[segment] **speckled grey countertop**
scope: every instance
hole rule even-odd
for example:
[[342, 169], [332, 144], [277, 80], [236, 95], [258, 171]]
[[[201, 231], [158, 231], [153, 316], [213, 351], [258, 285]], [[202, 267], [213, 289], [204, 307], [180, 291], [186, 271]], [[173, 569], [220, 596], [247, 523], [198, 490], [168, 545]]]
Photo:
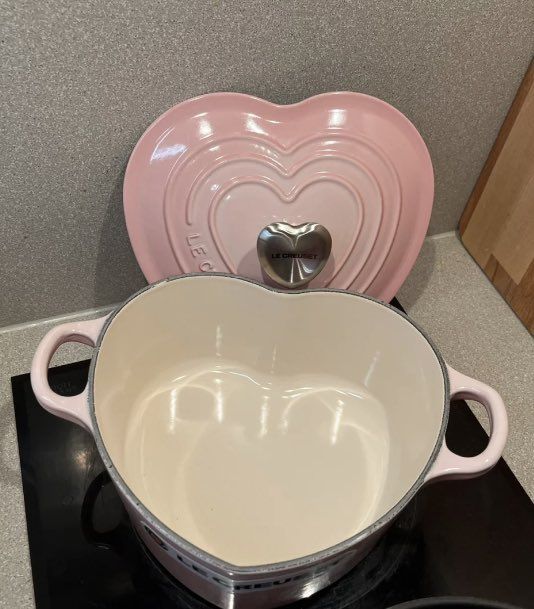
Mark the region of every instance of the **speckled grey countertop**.
[[[493, 386], [501, 393], [507, 405], [510, 422], [510, 435], [504, 457], [529, 494], [534, 499], [534, 472], [532, 465], [534, 438], [534, 341], [459, 243], [454, 234], [427, 239], [415, 268], [399, 293], [399, 299], [412, 317], [428, 331], [446, 359], [452, 366]], [[0, 542], [0, 608], [5, 609], [32, 609], [34, 605], [16, 434], [10, 383], [11, 376], [28, 372], [33, 354], [40, 339], [49, 328], [67, 319], [85, 319], [103, 314], [106, 309], [6, 328], [0, 332]], [[86, 346], [61, 347], [52, 364], [58, 364], [88, 357], [91, 352]], [[481, 415], [480, 408], [475, 408], [477, 415]]]

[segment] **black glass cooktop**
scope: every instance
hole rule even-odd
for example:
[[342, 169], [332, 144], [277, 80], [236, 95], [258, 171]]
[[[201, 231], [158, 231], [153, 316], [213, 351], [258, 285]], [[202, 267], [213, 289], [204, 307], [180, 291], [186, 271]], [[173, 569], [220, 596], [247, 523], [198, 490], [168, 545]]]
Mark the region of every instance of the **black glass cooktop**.
[[[155, 563], [136, 537], [125, 515], [119, 499], [105, 472], [91, 436], [79, 427], [48, 414], [36, 403], [27, 373], [12, 380], [32, 568], [37, 609], [162, 609], [179, 608], [198, 609], [212, 607], [175, 581]], [[415, 598], [446, 595], [466, 595], [506, 602], [528, 609], [534, 608], [534, 506], [503, 460], [488, 474], [475, 480], [438, 482], [422, 490], [367, 558], [351, 572], [329, 588], [296, 605], [303, 609], [380, 609]], [[447, 439], [451, 448], [467, 457], [484, 449], [488, 437], [465, 403], [457, 402], [452, 405]], [[49, 376], [52, 387], [59, 393], [72, 395], [81, 391], [87, 379], [88, 361], [52, 369]]]

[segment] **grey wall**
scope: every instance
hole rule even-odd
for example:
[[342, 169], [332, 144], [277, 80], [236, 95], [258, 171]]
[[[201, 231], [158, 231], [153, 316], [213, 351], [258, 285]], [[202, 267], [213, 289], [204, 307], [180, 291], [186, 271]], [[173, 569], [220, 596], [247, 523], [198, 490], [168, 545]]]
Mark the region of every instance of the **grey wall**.
[[233, 2], [114, 0], [1, 0], [1, 112], [0, 271], [1, 279], [0, 326], [120, 301], [144, 283], [127, 240], [122, 213], [121, 189], [124, 167], [134, 144], [148, 124], [167, 108], [183, 99], [210, 91], [227, 90], [252, 93], [277, 102], [292, 102], [328, 90], [359, 90], [383, 98], [407, 114], [426, 138], [435, 164], [437, 189], [431, 233], [453, 230], [532, 54], [534, 7], [532, 0], [373, 2], [240, 0]]

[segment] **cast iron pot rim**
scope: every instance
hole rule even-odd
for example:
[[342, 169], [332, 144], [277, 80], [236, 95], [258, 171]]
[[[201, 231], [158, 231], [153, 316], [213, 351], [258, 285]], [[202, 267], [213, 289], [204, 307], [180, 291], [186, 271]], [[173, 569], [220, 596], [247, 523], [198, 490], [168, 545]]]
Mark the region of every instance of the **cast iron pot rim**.
[[[367, 295], [339, 289], [325, 288], [293, 290], [289, 291], [268, 286], [258, 281], [227, 273], [205, 272], [207, 273], [191, 273], [169, 277], [140, 289], [112, 311], [101, 329], [90, 364], [87, 386], [88, 390], [88, 405], [93, 428], [93, 435], [100, 455], [114, 483], [146, 521], [155, 529], [157, 533], [184, 552], [209, 565], [227, 576], [238, 575], [262, 575], [288, 571], [301, 567], [312, 567], [335, 555], [343, 553], [372, 535], [391, 521], [396, 518], [423, 485], [426, 477], [442, 447], [449, 416], [449, 378], [446, 365], [440, 353], [432, 341], [420, 327], [404, 313], [389, 304]], [[94, 379], [97, 361], [103, 339], [107, 330], [117, 315], [132, 301], [146, 292], [168, 283], [199, 277], [222, 277], [251, 284], [274, 293], [288, 296], [311, 293], [336, 293], [357, 299], [369, 300], [391, 311], [409, 323], [417, 330], [430, 346], [442, 371], [444, 386], [444, 400], [441, 426], [430, 458], [417, 479], [400, 500], [387, 512], [377, 520], [361, 531], [351, 537], [325, 549], [302, 557], [274, 563], [251, 566], [239, 566], [225, 561], [199, 548], [176, 533], [149, 511], [128, 486], [115, 467], [109, 455], [100, 432], [94, 406]]]

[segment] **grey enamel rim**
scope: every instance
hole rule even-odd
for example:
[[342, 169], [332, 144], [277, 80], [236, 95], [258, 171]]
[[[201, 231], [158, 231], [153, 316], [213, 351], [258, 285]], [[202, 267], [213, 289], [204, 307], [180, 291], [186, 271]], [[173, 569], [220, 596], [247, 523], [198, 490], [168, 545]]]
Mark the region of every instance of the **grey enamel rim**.
[[[91, 361], [87, 383], [88, 391], [88, 406], [93, 428], [93, 434], [98, 450], [112, 480], [140, 514], [162, 537], [188, 554], [227, 574], [246, 575], [259, 575], [290, 570], [319, 563], [335, 555], [343, 553], [369, 537], [394, 519], [404, 508], [423, 485], [426, 477], [442, 447], [449, 416], [449, 379], [446, 365], [441, 355], [431, 340], [421, 328], [405, 314], [390, 305], [368, 295], [327, 288], [294, 290], [289, 291], [268, 286], [254, 280], [226, 273], [191, 273], [165, 279], [145, 287], [134, 294], [112, 312], [106, 320], [100, 332]], [[299, 558], [281, 562], [254, 566], [237, 566], [222, 560], [192, 544], [169, 528], [142, 504], [117, 471], [108, 453], [98, 427], [94, 405], [94, 378], [98, 357], [103, 339], [109, 326], [125, 306], [138, 297], [156, 287], [168, 283], [196, 277], [222, 277], [255, 285], [268, 291], [286, 295], [313, 293], [336, 293], [357, 299], [369, 300], [391, 311], [412, 325], [422, 336], [430, 346], [442, 371], [444, 386], [444, 400], [441, 426], [434, 448], [426, 465], [417, 479], [395, 506], [371, 525], [346, 540], [317, 552]]]

